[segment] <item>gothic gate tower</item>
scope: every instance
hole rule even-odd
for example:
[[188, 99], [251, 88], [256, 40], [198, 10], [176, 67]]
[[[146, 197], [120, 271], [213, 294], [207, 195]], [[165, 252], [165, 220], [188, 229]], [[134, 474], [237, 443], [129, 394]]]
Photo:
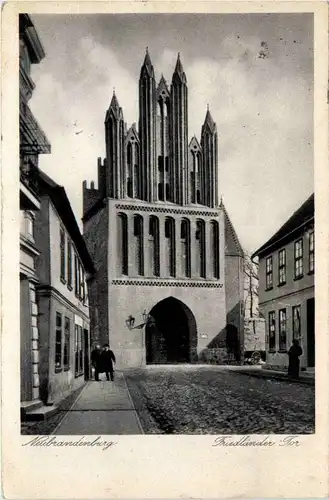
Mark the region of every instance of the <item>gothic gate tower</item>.
[[[83, 184], [83, 214], [84, 236], [97, 271], [96, 279], [90, 289], [92, 332], [95, 340], [109, 342], [116, 354], [119, 367], [138, 367], [150, 363], [224, 362], [226, 358], [227, 318], [234, 324], [242, 346], [243, 340], [243, 322], [242, 309], [243, 299], [242, 250], [232, 224], [222, 203], [218, 204], [218, 149], [217, 128], [208, 107], [201, 130], [200, 141], [195, 137], [188, 141], [188, 84], [179, 53], [170, 86], [162, 74], [158, 85], [148, 48], [140, 71], [138, 129], [135, 123], [128, 128], [124, 121], [123, 111], [114, 92], [105, 117], [105, 133], [106, 155], [104, 160], [98, 159], [98, 186]], [[152, 323], [144, 322], [148, 314], [153, 318]]]

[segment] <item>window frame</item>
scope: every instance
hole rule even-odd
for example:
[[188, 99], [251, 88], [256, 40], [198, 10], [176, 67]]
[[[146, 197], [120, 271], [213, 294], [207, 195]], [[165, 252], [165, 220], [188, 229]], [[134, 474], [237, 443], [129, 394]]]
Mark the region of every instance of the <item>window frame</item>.
[[[300, 238], [294, 242], [294, 279], [297, 280], [303, 278], [304, 272], [303, 260], [304, 254], [303, 242], [303, 238]], [[297, 248], [297, 245], [300, 244], [300, 251], [298, 253]], [[297, 270], [301, 271], [297, 275]]]
[[[278, 255], [278, 286], [282, 286], [286, 284], [286, 248], [283, 248], [279, 250]], [[281, 256], [284, 256], [282, 260]]]
[[[310, 274], [314, 274], [315, 270], [315, 234], [313, 229], [309, 234], [309, 246], [308, 265], [308, 269], [309, 267], [308, 273]], [[312, 246], [311, 244], [312, 242]]]
[[67, 238], [67, 287], [71, 290], [73, 289], [72, 284], [72, 259], [73, 247], [72, 242], [70, 238]]
[[60, 278], [61, 282], [65, 284], [66, 282], [66, 237], [65, 230], [61, 225], [60, 227]]
[[[265, 274], [266, 278], [265, 285], [265, 290], [267, 291], [273, 289], [273, 255], [269, 256], [268, 256], [265, 261]], [[271, 263], [270, 264], [270, 265], [267, 264]]]

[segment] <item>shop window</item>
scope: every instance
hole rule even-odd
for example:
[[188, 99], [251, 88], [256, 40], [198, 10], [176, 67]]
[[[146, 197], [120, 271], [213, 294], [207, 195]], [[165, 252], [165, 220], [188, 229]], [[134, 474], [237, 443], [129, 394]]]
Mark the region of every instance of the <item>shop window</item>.
[[63, 358], [64, 370], [68, 370], [70, 366], [70, 319], [67, 317], [65, 317], [64, 330], [64, 349]]
[[286, 309], [283, 309], [279, 310], [279, 350], [282, 351], [286, 351], [287, 347], [286, 328]]
[[56, 312], [56, 321], [55, 342], [55, 371], [60, 371], [62, 368], [62, 316], [60, 313]]
[[301, 307], [302, 306], [298, 305], [297, 306], [293, 306], [292, 310], [293, 318], [292, 317], [293, 324], [292, 326], [293, 340], [296, 339], [299, 341], [301, 340]]
[[275, 352], [276, 348], [276, 326], [275, 315], [275, 311], [270, 311], [272, 312], [269, 312], [269, 351], [271, 352]]

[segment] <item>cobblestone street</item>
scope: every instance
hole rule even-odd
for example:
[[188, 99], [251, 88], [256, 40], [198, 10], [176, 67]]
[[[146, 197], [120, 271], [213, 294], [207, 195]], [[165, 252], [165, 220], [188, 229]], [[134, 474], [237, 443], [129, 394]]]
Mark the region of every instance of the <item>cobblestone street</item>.
[[152, 369], [126, 375], [127, 383], [145, 433], [180, 434], [264, 434], [271, 433], [294, 434], [309, 434], [315, 431], [315, 394], [314, 387], [290, 382], [248, 376], [226, 370], [210, 369], [212, 368], [190, 370], [174, 369], [159, 369], [152, 367]]

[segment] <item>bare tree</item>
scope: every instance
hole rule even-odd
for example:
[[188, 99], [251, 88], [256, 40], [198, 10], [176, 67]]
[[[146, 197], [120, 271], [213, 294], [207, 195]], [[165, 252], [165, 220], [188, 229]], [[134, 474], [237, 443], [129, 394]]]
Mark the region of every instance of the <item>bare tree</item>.
[[[248, 315], [250, 318], [259, 317], [258, 299], [259, 281], [258, 271], [259, 265], [251, 259], [251, 255], [245, 251], [244, 254], [244, 277], [245, 305], [245, 310], [248, 311]], [[255, 331], [255, 324], [253, 327]]]

